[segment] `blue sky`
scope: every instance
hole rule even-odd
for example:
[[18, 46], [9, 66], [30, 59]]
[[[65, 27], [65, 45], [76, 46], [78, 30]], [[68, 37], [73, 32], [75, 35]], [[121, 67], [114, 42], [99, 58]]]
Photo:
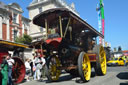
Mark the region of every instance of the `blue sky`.
[[[128, 50], [128, 37], [127, 39], [128, 33], [128, 0], [104, 0], [104, 5], [105, 21], [105, 41], [109, 42], [110, 44], [111, 42], [112, 49], [115, 47], [121, 46], [123, 50]], [[73, 2], [75, 3], [75, 7], [76, 9], [79, 13], [82, 19], [87, 20], [87, 22], [91, 25], [96, 29], [98, 30], [98, 15], [96, 11], [96, 7], [98, 2], [99, 4], [99, 0], [66, 0], [69, 4]], [[33, 0], [0, 0], [1, 1], [5, 3], [6, 4], [8, 4], [14, 2], [18, 3], [24, 11], [23, 16], [27, 17], [28, 19], [28, 10], [26, 8], [30, 3]]]

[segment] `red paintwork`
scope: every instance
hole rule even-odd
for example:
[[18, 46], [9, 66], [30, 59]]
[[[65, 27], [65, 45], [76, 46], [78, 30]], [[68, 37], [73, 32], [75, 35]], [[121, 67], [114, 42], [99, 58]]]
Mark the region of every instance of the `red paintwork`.
[[48, 44], [50, 44], [53, 45], [56, 49], [58, 46], [62, 40], [62, 38], [54, 38], [52, 39], [47, 39], [46, 42]]
[[2, 63], [2, 59], [4, 58], [1, 58], [5, 55], [8, 55], [8, 52], [6, 51], [2, 51], [4, 52], [0, 51], [0, 65]]
[[96, 54], [88, 54], [89, 58], [91, 62], [95, 62], [96, 60]]

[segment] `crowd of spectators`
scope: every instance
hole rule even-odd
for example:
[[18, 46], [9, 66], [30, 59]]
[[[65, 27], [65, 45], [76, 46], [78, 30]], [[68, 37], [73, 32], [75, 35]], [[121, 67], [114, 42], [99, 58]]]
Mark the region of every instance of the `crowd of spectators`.
[[[44, 80], [40, 77], [44, 77], [45, 76], [44, 71], [44, 66], [46, 62], [44, 57], [40, 55], [40, 53], [35, 52], [37, 53], [33, 54], [33, 58], [32, 60], [28, 58], [25, 59], [25, 64], [24, 62], [25, 66], [26, 73], [25, 75], [25, 79], [26, 81], [30, 81], [31, 80], [30, 77], [34, 79], [33, 80], [43, 81]], [[15, 66], [15, 61], [11, 56], [9, 53], [8, 55], [6, 55], [2, 56], [2, 63], [0, 65], [0, 85], [14, 85], [12, 78], [12, 71], [14, 64]]]

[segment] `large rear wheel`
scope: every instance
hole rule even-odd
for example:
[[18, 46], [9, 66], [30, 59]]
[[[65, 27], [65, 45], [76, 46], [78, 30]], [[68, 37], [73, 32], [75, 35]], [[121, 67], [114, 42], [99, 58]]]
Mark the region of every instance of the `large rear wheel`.
[[95, 68], [95, 71], [97, 75], [105, 75], [107, 71], [106, 57], [106, 54], [104, 50], [104, 47], [100, 45], [96, 45], [98, 46], [95, 46], [93, 50], [97, 55], [96, 58], [97, 56], [96, 60], [97, 58], [96, 63], [96, 64], [94, 68]]
[[46, 64], [45, 67], [45, 72], [47, 77], [49, 81], [57, 81], [58, 80], [61, 73], [61, 70], [59, 70], [60, 65], [60, 61], [58, 57], [54, 56], [52, 57], [48, 60], [47, 66]]
[[90, 61], [88, 56], [85, 52], [81, 52], [78, 58], [78, 71], [82, 81], [85, 82], [89, 81], [91, 76], [91, 66]]
[[24, 79], [26, 71], [25, 72], [25, 67], [24, 63], [21, 59], [17, 57], [13, 57], [13, 58], [15, 62], [14, 66], [13, 64], [12, 72], [12, 76], [14, 83], [17, 83], [15, 84], [22, 82]]

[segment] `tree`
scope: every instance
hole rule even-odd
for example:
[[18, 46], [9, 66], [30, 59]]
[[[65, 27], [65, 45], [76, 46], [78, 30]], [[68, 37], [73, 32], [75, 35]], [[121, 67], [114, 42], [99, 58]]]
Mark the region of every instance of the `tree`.
[[118, 48], [118, 51], [122, 51], [122, 49], [120, 45]]
[[20, 35], [20, 37], [16, 37], [15, 42], [25, 44], [30, 44], [32, 41], [32, 39], [29, 35], [25, 34], [21, 37]]

